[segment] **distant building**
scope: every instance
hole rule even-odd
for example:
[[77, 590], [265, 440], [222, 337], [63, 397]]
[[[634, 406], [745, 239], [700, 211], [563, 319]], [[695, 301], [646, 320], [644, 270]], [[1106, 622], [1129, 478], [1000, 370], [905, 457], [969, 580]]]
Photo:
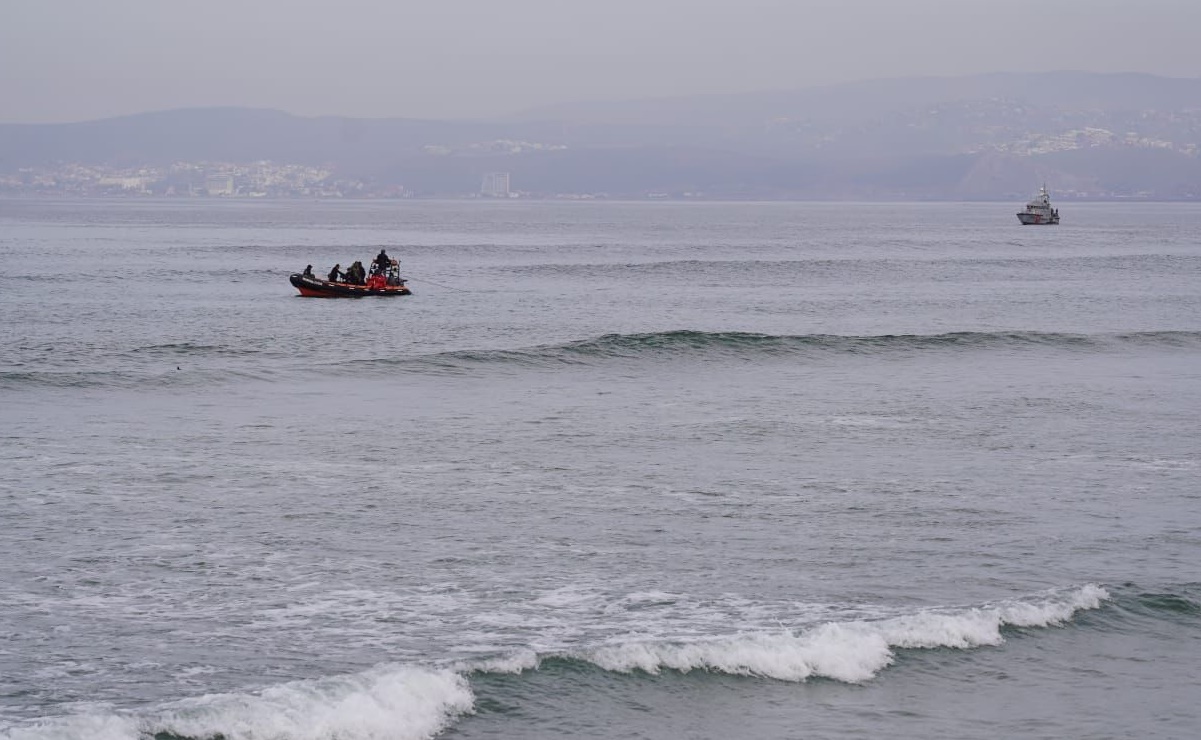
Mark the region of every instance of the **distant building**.
[[498, 172], [494, 173], [486, 173], [483, 177], [480, 192], [482, 196], [491, 197], [506, 198], [510, 197], [510, 175], [506, 172]]
[[127, 191], [132, 191], [142, 193], [146, 192], [148, 182], [148, 178], [135, 176], [103, 176], [98, 179], [97, 184], [102, 187], [115, 187]]
[[233, 177], [229, 176], [212, 176], [205, 179], [205, 189], [210, 196], [224, 195], [225, 196], [231, 196], [235, 194], [234, 183]]

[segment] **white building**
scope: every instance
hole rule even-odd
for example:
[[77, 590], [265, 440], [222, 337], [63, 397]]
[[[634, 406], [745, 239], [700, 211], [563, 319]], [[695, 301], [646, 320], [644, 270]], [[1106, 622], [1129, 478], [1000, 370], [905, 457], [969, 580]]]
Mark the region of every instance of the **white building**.
[[145, 192], [150, 178], [135, 176], [103, 176], [98, 181], [98, 185], [106, 187], [118, 187], [127, 191]]
[[205, 188], [210, 196], [218, 195], [231, 196], [235, 194], [234, 181], [232, 176], [209, 176], [205, 182]]
[[506, 172], [496, 172], [492, 173], [486, 173], [483, 177], [480, 192], [482, 196], [491, 197], [507, 198], [511, 196], [510, 187], [510, 175]]

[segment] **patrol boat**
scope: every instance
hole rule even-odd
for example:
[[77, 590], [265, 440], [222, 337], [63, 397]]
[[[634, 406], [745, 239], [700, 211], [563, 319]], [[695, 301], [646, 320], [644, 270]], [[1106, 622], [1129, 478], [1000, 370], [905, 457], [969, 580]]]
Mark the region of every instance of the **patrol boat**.
[[1045, 183], [1036, 197], [1027, 203], [1025, 210], [1016, 214], [1022, 225], [1057, 225], [1060, 221], [1058, 210], [1051, 207]]
[[384, 272], [377, 272], [366, 279], [363, 284], [324, 280], [307, 273], [294, 273], [290, 275], [290, 283], [299, 290], [300, 296], [330, 298], [353, 298], [379, 296], [404, 296], [411, 295], [411, 290], [406, 286], [406, 282], [399, 274], [399, 264], [397, 260], [392, 260]]

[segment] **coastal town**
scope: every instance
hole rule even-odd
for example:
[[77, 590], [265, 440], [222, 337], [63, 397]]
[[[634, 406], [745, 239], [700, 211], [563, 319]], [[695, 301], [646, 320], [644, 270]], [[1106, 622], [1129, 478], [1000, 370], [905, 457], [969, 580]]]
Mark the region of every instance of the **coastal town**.
[[[76, 162], [66, 162], [24, 167], [5, 172], [0, 162], [0, 195], [144, 196], [242, 198], [403, 198], [414, 197], [417, 193], [409, 187], [341, 173], [334, 164], [322, 166], [259, 160], [251, 162], [178, 161], [165, 166], [144, 164], [130, 167]], [[421, 148], [421, 155], [430, 158], [472, 158], [563, 151], [567, 146], [519, 140], [500, 139], [462, 144], [427, 144]], [[513, 198], [529, 194], [511, 189], [509, 172], [487, 172], [476, 178], [465, 178], [460, 195], [476, 197]]]
[[143, 166], [129, 168], [71, 163], [50, 166], [22, 168], [14, 173], [0, 173], [0, 195], [148, 196], [250, 198], [310, 197], [331, 198], [356, 197], [405, 197], [412, 195], [405, 188], [396, 186], [371, 187], [364, 180], [336, 177], [332, 168], [258, 161], [246, 164], [218, 162], [178, 162], [165, 167]]
[[[491, 199], [545, 198], [567, 200], [589, 200], [610, 197], [607, 192], [567, 192], [535, 193], [514, 188], [510, 172], [485, 172], [477, 178], [464, 178], [462, 188], [456, 192], [428, 193], [405, 186], [339, 175], [334, 168], [258, 161], [250, 163], [208, 162], [178, 162], [166, 167], [144, 166], [126, 168], [75, 163], [22, 168], [13, 173], [0, 173], [0, 197], [143, 197], [233, 199], [277, 199], [300, 198], [335, 199], [404, 199], [430, 196]], [[676, 196], [691, 199], [705, 197], [703, 192], [666, 193], [653, 189], [638, 195], [652, 200]]]
[[[263, 161], [248, 163], [212, 162], [178, 162], [168, 166], [122, 167], [74, 163], [22, 168], [15, 172], [0, 173], [0, 198], [47, 197], [210, 199], [244, 200], [261, 199], [402, 199], [425, 198], [595, 200], [611, 199], [694, 200], [742, 198], [696, 188], [667, 189], [652, 187], [616, 192], [582, 189], [559, 191], [516, 188], [511, 172], [485, 172], [480, 176], [464, 177], [458, 190], [431, 192], [425, 189], [338, 174], [334, 168]], [[1074, 187], [1064, 182], [1056, 189], [1059, 198], [1091, 200], [1156, 199], [1157, 194], [1151, 191], [1120, 192], [1103, 189]], [[759, 193], [758, 198], [777, 199], [773, 193]], [[1198, 197], [1190, 193], [1182, 199], [1189, 200]]]

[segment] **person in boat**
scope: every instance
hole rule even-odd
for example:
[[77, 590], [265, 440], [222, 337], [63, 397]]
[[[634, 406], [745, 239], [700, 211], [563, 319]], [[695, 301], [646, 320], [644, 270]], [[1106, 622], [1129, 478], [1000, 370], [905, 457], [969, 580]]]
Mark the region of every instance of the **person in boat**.
[[385, 249], [382, 247], [380, 252], [375, 258], [372, 263], [372, 274], [382, 274], [386, 273], [388, 267], [391, 263], [391, 259], [387, 254]]
[[355, 261], [351, 267], [347, 274], [347, 281], [356, 285], [361, 285], [365, 284], [366, 276], [366, 272], [364, 267], [360, 261]]
[[307, 265], [302, 274], [303, 277], [309, 278], [313, 278], [315, 277], [312, 271], [312, 264]]
[[329, 282], [340, 282], [345, 277], [340, 268], [340, 263], [334, 266], [327, 276]]

